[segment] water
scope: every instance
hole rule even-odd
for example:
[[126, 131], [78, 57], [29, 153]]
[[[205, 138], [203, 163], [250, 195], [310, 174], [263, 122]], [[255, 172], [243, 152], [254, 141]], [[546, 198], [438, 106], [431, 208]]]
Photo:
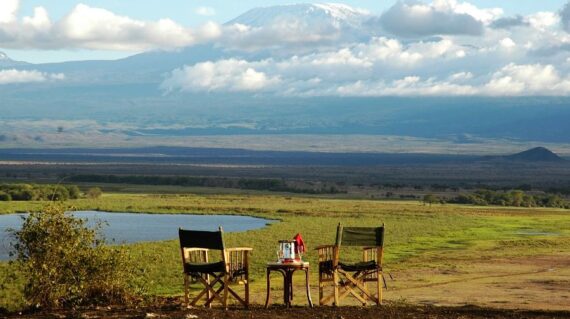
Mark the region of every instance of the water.
[[[87, 218], [89, 225], [94, 225], [98, 221], [105, 221], [109, 224], [103, 227], [103, 233], [108, 241], [113, 240], [117, 243], [127, 243], [176, 239], [178, 235], [178, 228], [198, 230], [217, 230], [218, 226], [222, 226], [225, 232], [237, 232], [261, 228], [272, 221], [266, 219], [244, 216], [216, 215], [163, 214], [108, 213], [110, 212], [82, 211], [72, 213], [78, 218]], [[11, 214], [7, 215], [0, 215], [0, 260], [9, 260], [10, 238], [7, 229], [19, 229], [22, 224], [22, 214]]]

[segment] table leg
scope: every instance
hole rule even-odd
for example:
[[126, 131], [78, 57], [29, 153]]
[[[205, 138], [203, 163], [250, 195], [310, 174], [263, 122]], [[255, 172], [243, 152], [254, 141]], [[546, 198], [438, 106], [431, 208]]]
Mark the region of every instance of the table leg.
[[309, 305], [312, 309], [314, 307], [313, 304], [310, 291], [309, 277], [310, 279], [309, 273], [309, 269], [307, 269], [305, 270], [306, 276], [306, 292], [308, 300]]
[[289, 282], [290, 286], [290, 301], [294, 300], [293, 299], [293, 274], [294, 276], [295, 269], [294, 269], [290, 271], [290, 278]]
[[270, 274], [271, 270], [269, 269], [267, 269], [267, 293], [265, 305], [265, 308], [268, 308], [270, 300], [270, 291], [271, 287], [270, 280]]
[[291, 297], [290, 292], [291, 294], [291, 283], [290, 279], [291, 275], [291, 272], [287, 270], [286, 269], [283, 273], [284, 277], [284, 288], [283, 286], [284, 294], [284, 303], [286, 307], [290, 307], [291, 305]]

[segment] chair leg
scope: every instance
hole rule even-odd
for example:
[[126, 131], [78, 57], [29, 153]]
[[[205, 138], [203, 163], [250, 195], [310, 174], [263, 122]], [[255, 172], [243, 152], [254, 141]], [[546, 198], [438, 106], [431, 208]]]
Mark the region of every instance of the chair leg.
[[223, 302], [223, 306], [226, 311], [228, 308], [227, 304], [229, 291], [228, 293], [228, 291], [230, 278], [229, 279], [229, 274], [226, 273], [224, 276]]
[[187, 274], [184, 274], [184, 300], [187, 308], [188, 306], [189, 308], [189, 282], [188, 284], [189, 279]]
[[381, 305], [382, 304], [383, 294], [382, 296], [383, 290], [382, 279], [383, 274], [381, 272], [377, 272], [377, 305]]
[[333, 273], [334, 294], [334, 306], [338, 307], [339, 305], [339, 276], [337, 271], [335, 270]]
[[[209, 285], [211, 284], [210, 277], [210, 275], [208, 274], [206, 274], [206, 281], [208, 284]], [[207, 300], [210, 300], [211, 296], [211, 292], [208, 288], [207, 293]], [[211, 303], [210, 302], [207, 306], [208, 308], [212, 308]]]
[[323, 291], [324, 287], [323, 282], [319, 280], [319, 305], [322, 306], [324, 305], [323, 296]]
[[248, 308], [249, 308], [250, 300], [249, 281], [249, 272], [247, 271], [245, 275], [245, 307]]
[[[367, 283], [365, 278], [363, 281], [363, 285], [364, 289], [367, 289]], [[367, 306], [367, 303], [365, 298], [365, 301], [363, 302], [363, 306]], [[363, 293], [362, 292], [361, 297], [366, 298], [366, 295]]]

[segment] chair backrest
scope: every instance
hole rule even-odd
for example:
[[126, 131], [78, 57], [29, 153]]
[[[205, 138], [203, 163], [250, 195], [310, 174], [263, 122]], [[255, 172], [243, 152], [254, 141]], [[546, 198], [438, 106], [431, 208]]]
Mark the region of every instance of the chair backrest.
[[362, 246], [379, 247], [383, 247], [384, 243], [384, 232], [385, 228], [384, 225], [377, 227], [343, 227], [340, 223], [337, 229], [336, 246], [340, 247], [341, 245], [348, 246]]
[[224, 250], [225, 248], [223, 237], [223, 231], [221, 226], [218, 231], [208, 231], [186, 230], [179, 228], [179, 235], [180, 245], [181, 249], [188, 248], [197, 248], [217, 250]]

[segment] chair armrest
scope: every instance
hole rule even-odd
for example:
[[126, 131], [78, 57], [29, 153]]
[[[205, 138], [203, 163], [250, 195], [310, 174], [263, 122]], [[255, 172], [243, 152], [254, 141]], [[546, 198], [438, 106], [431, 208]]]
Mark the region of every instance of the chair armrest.
[[333, 248], [336, 246], [334, 245], [321, 245], [314, 248], [316, 250], [320, 250], [328, 248]]
[[321, 245], [314, 249], [318, 250], [318, 262], [334, 261], [337, 253], [337, 246], [335, 245]]
[[249, 252], [253, 251], [253, 248], [247, 247], [235, 247], [231, 248], [226, 248], [226, 251], [231, 252], [236, 251], [240, 251]]
[[247, 281], [249, 277], [249, 264], [250, 254], [253, 250], [253, 248], [245, 247], [235, 247], [231, 248], [225, 248], [226, 260], [226, 270], [230, 275], [232, 281], [237, 282]]
[[208, 257], [209, 249], [201, 248], [183, 248], [183, 261], [186, 262], [197, 262], [199, 263], [208, 262]]
[[184, 251], [189, 252], [194, 252], [205, 251], [209, 251], [209, 249], [203, 248], [184, 248], [183, 247]]

